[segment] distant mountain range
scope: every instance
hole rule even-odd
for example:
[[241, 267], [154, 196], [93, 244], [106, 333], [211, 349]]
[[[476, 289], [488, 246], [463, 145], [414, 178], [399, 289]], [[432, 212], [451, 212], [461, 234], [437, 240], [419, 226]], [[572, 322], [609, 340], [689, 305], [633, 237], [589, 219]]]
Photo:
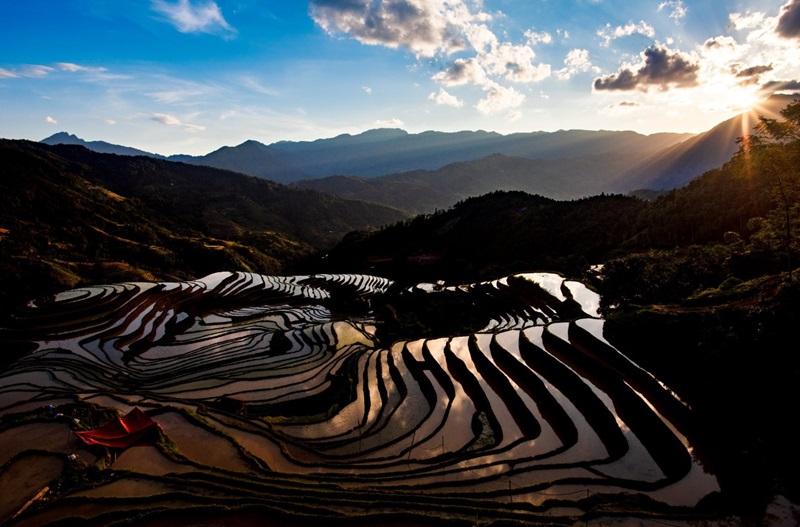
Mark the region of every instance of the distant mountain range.
[[[203, 156], [174, 155], [167, 158], [139, 150], [100, 141], [87, 142], [63, 132], [42, 140], [48, 144], [79, 144], [94, 151], [127, 155], [146, 155], [157, 158], [219, 168], [354, 199], [377, 202], [417, 213], [448, 207], [461, 200], [497, 190], [519, 190], [556, 199], [574, 199], [604, 192], [627, 193], [643, 189], [666, 190], [681, 187], [695, 177], [728, 161], [737, 149], [736, 138], [751, 132], [759, 116], [750, 112], [732, 118], [699, 135], [666, 133], [645, 136], [631, 131], [607, 131], [565, 130], [504, 135], [483, 131], [409, 133], [398, 129], [377, 129], [354, 135], [344, 134], [333, 138], [304, 142], [283, 141], [267, 145], [251, 140], [236, 146], [227, 146]], [[797, 95], [774, 95], [758, 108], [757, 113], [772, 118]]]
[[113, 144], [103, 141], [86, 141], [72, 134], [65, 132], [60, 132], [41, 140], [43, 144], [54, 145], [62, 144], [69, 145], [79, 145], [98, 153], [124, 155], [131, 156], [143, 155], [160, 159], [166, 159], [164, 156], [125, 146]]
[[425, 213], [448, 207], [461, 200], [499, 190], [518, 190], [557, 199], [575, 199], [603, 193], [631, 193], [642, 189], [667, 190], [681, 187], [696, 177], [729, 161], [738, 148], [737, 138], [750, 133], [761, 115], [770, 118], [778, 118], [778, 112], [797, 96], [777, 95], [767, 100], [755, 113], [745, 113], [723, 122], [706, 132], [659, 149], [651, 149], [663, 136], [632, 136], [630, 132], [610, 132], [618, 143], [610, 145], [599, 139], [601, 132], [571, 132], [540, 136], [541, 141], [551, 148], [539, 143], [539, 152], [557, 152], [562, 140], [584, 139], [583, 144], [573, 144], [571, 154], [559, 158], [493, 155], [477, 160], [454, 163], [433, 171], [417, 170], [372, 178], [338, 176], [294, 182], [295, 186], [323, 191], [344, 197], [379, 202], [418, 213]]
[[447, 208], [464, 199], [496, 191], [517, 190], [561, 200], [585, 197], [609, 191], [612, 181], [631, 165], [631, 156], [619, 153], [607, 153], [560, 159], [531, 159], [494, 154], [479, 160], [454, 163], [433, 171], [419, 170], [373, 178], [342, 176], [296, 181], [292, 186], [322, 191], [343, 197], [381, 203], [419, 214]]
[[345, 134], [333, 138], [307, 142], [280, 142], [268, 145], [251, 140], [234, 147], [227, 146], [203, 156], [176, 155], [165, 157], [100, 141], [84, 141], [63, 131], [41, 141], [47, 144], [78, 144], [94, 151], [127, 155], [146, 155], [157, 158], [230, 170], [283, 183], [340, 175], [370, 178], [414, 170], [436, 170], [453, 163], [478, 160], [495, 154], [532, 159], [550, 160], [608, 154], [626, 157], [629, 167], [664, 149], [689, 138], [691, 134], [655, 134], [647, 136], [633, 132], [571, 130], [552, 132], [537, 132], [506, 135], [482, 131], [409, 133], [396, 129], [377, 129], [354, 135]]
[[668, 189], [680, 188], [694, 178], [709, 170], [720, 166], [729, 160], [738, 149], [737, 139], [753, 132], [753, 127], [759, 123], [759, 115], [772, 119], [779, 118], [779, 111], [795, 99], [800, 98], [800, 93], [791, 95], [774, 95], [753, 111], [744, 113], [723, 122], [705, 132], [663, 150], [622, 174], [615, 182], [616, 189], [626, 191], [633, 188]]

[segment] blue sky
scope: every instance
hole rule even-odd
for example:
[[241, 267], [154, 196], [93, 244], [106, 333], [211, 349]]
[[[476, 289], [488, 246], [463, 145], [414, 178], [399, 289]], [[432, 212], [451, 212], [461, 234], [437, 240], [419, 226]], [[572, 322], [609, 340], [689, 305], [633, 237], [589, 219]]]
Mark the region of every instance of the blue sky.
[[617, 130], [699, 132], [751, 107], [775, 90], [800, 89], [800, 0], [713, 1], [665, 0], [357, 0], [28, 0], [0, 5], [0, 137], [39, 140], [63, 129], [88, 140], [105, 140], [163, 154], [202, 154], [250, 139], [268, 143], [284, 140], [310, 140], [381, 127], [399, 127], [413, 133], [425, 131], [491, 130], [503, 133], [580, 128]]

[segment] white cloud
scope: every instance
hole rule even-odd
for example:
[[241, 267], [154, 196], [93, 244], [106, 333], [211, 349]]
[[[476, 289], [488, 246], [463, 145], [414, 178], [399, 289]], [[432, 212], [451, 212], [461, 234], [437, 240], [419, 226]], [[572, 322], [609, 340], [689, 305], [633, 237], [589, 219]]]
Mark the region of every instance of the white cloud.
[[[647, 49], [638, 64], [624, 63], [615, 74], [603, 76], [595, 80], [595, 89], [625, 90], [626, 101], [606, 110], [618, 113], [634, 110], [642, 111], [660, 108], [698, 108], [706, 112], [739, 112], [747, 110], [773, 92], [800, 86], [800, 49], [795, 38], [786, 38], [780, 27], [780, 22], [787, 12], [787, 6], [800, 4], [800, 0], [786, 0], [783, 6], [771, 12], [751, 11], [729, 13], [728, 34], [713, 36], [689, 50], [670, 49], [659, 42]], [[642, 108], [636, 109], [634, 103], [640, 103]]]
[[557, 71], [556, 74], [557, 78], [561, 80], [567, 80], [579, 73], [586, 72], [592, 69], [592, 64], [589, 58], [589, 52], [585, 49], [578, 49], [577, 48], [569, 51], [564, 61], [565, 67]]
[[257, 79], [251, 76], [245, 76], [241, 78], [242, 84], [246, 87], [255, 92], [263, 95], [272, 96], [278, 96], [279, 94], [278, 90], [272, 88], [264, 85]]
[[626, 25], [613, 27], [609, 24], [598, 30], [597, 34], [602, 40], [601, 45], [605, 47], [609, 46], [613, 40], [624, 37], [639, 34], [652, 38], [655, 36], [655, 29], [645, 21], [641, 21], [637, 24], [629, 21]]
[[157, 113], [152, 116], [153, 120], [162, 124], [170, 126], [177, 126], [182, 125], [180, 121], [177, 117], [167, 114]]
[[729, 29], [738, 30], [751, 29], [756, 28], [763, 24], [766, 14], [761, 12], [752, 12], [748, 11], [744, 14], [736, 12], [729, 15], [730, 24], [729, 25]]
[[[463, 54], [454, 59], [441, 71], [432, 75], [430, 79], [447, 87], [469, 84], [481, 87], [486, 94], [476, 107], [485, 113], [519, 103], [525, 96], [500, 82], [527, 83], [537, 82], [551, 76], [551, 65], [535, 62], [536, 55], [530, 45], [553, 42], [551, 33], [529, 30], [525, 33], [526, 43], [522, 45], [501, 41], [488, 24], [496, 16], [484, 11], [482, 0], [310, 0], [310, 13], [315, 22], [332, 36], [345, 35], [364, 44], [382, 46], [393, 49], [404, 49], [413, 52], [417, 58], [449, 57], [458, 52]], [[447, 97], [447, 91], [442, 91], [429, 97], [439, 103], [453, 105], [455, 101]]]
[[518, 92], [512, 87], [505, 87], [493, 81], [488, 81], [484, 87], [486, 93], [484, 98], [479, 101], [476, 107], [480, 112], [487, 115], [500, 111], [520, 106], [525, 99], [525, 95]]
[[479, 53], [485, 53], [493, 47], [497, 46], [499, 41], [494, 33], [484, 24], [474, 25], [465, 28], [465, 33], [470, 44], [475, 51]]
[[541, 43], [549, 44], [552, 43], [553, 39], [551, 34], [547, 32], [543, 31], [538, 33], [530, 29], [526, 30], [524, 34], [527, 39], [528, 45], [535, 45]]
[[659, 4], [658, 9], [659, 12], [667, 8], [671, 9], [670, 16], [676, 23], [680, 23], [687, 15], [687, 9], [682, 0], [667, 0]]
[[102, 67], [91, 67], [65, 62], [59, 62], [49, 66], [34, 64], [20, 65], [10, 70], [8, 69], [0, 68], [0, 79], [5, 78], [44, 78], [49, 76], [55, 72], [78, 73], [87, 74], [94, 80], [108, 80], [124, 78], [124, 76], [108, 74], [107, 69]]
[[440, 105], [445, 105], [454, 107], [459, 108], [463, 106], [463, 101], [452, 95], [446, 91], [441, 87], [438, 93], [433, 92], [429, 94], [428, 99], [433, 101]]
[[108, 69], [101, 67], [89, 67], [71, 63], [60, 62], [53, 65], [57, 68], [63, 71], [72, 72], [88, 72], [95, 73], [104, 72]]
[[58, 124], [58, 121], [54, 118], [50, 116], [46, 116], [44, 120], [46, 123], [55, 125]]
[[373, 92], [372, 88], [368, 86], [362, 86], [363, 91], [369, 95], [371, 95]]
[[730, 36], [721, 36], [709, 39], [698, 49], [702, 57], [703, 76], [709, 84], [714, 83], [724, 87], [724, 92], [732, 95], [739, 93], [745, 99], [761, 88], [769, 91], [775, 87], [800, 80], [800, 48], [795, 40], [783, 38], [779, 28], [782, 17], [786, 14], [787, 7], [798, 0], [789, 0], [772, 16], [764, 12], [748, 11], [744, 13], [734, 12], [729, 15], [730, 22], [729, 29], [737, 32]]
[[70, 71], [75, 72], [80, 71], [84, 68], [74, 63], [56, 63], [55, 66], [64, 71]]
[[710, 53], [720, 52], [722, 50], [735, 50], [738, 46], [737, 42], [733, 37], [727, 36], [718, 36], [707, 39], [702, 46]]
[[599, 110], [600, 115], [619, 116], [634, 113], [637, 109], [643, 106], [640, 102], [625, 100], [620, 102], [608, 105], [608, 106]]
[[450, 67], [446, 70], [433, 75], [432, 79], [447, 86], [453, 86], [467, 84], [471, 84], [482, 85], [486, 80], [486, 73], [476, 58], [470, 58], [468, 59], [458, 59], [454, 61]]
[[490, 52], [479, 56], [478, 60], [486, 70], [493, 74], [514, 82], [535, 82], [549, 77], [551, 73], [550, 65], [546, 64], [533, 65], [533, 61], [535, 57], [534, 51], [528, 46], [513, 45], [504, 43], [494, 47]]
[[191, 132], [203, 131], [207, 128], [203, 126], [184, 123], [174, 115], [162, 113], [156, 113], [151, 116], [152, 120], [164, 125], [169, 126], [179, 127]]
[[37, 78], [44, 77], [50, 74], [54, 69], [51, 67], [40, 65], [26, 65], [20, 70], [19, 75], [25, 77], [32, 77]]
[[521, 118], [523, 114], [519, 111], [511, 111], [506, 117], [506, 121], [513, 122], [518, 120]]
[[396, 128], [404, 126], [405, 123], [401, 120], [397, 118], [393, 118], [386, 120], [376, 120], [374, 125], [384, 128]]
[[350, 0], [345, 2], [328, 0], [310, 0], [310, 13], [315, 22], [331, 35], [345, 34], [365, 44], [380, 45], [396, 49], [408, 49], [419, 56], [431, 57], [439, 53], [448, 54], [466, 49], [465, 29], [477, 23], [492, 19], [489, 14], [481, 12], [473, 13], [463, 0]]
[[182, 33], [203, 33], [216, 34], [221, 33], [227, 36], [235, 35], [236, 31], [225, 19], [218, 5], [212, 1], [201, 4], [192, 4], [190, 0], [179, 0], [175, 3], [171, 3], [164, 0], [153, 0], [152, 9], [163, 15]]
[[113, 125], [117, 124], [117, 121], [109, 118], [105, 120], [106, 124], [111, 125]]

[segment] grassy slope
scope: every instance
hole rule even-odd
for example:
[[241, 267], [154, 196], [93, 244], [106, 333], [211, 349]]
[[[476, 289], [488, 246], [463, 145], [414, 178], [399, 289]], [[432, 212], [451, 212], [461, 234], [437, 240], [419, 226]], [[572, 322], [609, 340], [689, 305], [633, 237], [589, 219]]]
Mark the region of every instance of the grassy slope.
[[2, 140], [0, 146], [0, 305], [4, 310], [29, 298], [81, 284], [139, 280], [195, 278], [218, 270], [244, 270], [278, 274], [287, 263], [325, 247], [351, 229], [375, 227], [405, 217], [403, 212], [376, 205], [350, 201], [310, 191], [299, 191], [267, 181], [224, 171], [146, 158], [98, 154], [76, 146], [47, 146], [29, 142]]

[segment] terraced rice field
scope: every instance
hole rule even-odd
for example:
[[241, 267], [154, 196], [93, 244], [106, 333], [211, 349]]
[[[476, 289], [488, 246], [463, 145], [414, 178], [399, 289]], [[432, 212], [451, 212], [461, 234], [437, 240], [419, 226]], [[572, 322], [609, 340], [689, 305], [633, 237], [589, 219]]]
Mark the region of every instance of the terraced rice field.
[[[15, 491], [0, 501], [0, 521], [15, 525], [123, 523], [129, 519], [194, 523], [221, 517], [311, 525], [326, 521], [371, 524], [396, 521], [465, 524], [499, 521], [580, 524], [621, 501], [635, 504], [644, 518], [678, 519], [692, 515], [693, 506], [718, 489], [716, 477], [705, 472], [693, 455], [691, 411], [666, 387], [604, 341], [597, 296], [582, 285], [544, 272], [454, 288], [420, 283], [418, 291], [512, 297], [479, 333], [434, 339], [378, 343], [374, 318], [349, 314], [346, 305], [377, 306], [392, 282], [363, 274], [275, 277], [241, 273], [218, 273], [200, 280], [180, 283], [130, 283], [72, 290], [30, 310], [1, 338], [31, 351], [0, 375], [0, 482]], [[85, 426], [67, 413], [77, 407], [88, 411], [113, 410], [121, 415], [138, 406], [160, 424], [162, 437], [116, 452], [83, 446], [71, 431]]]

